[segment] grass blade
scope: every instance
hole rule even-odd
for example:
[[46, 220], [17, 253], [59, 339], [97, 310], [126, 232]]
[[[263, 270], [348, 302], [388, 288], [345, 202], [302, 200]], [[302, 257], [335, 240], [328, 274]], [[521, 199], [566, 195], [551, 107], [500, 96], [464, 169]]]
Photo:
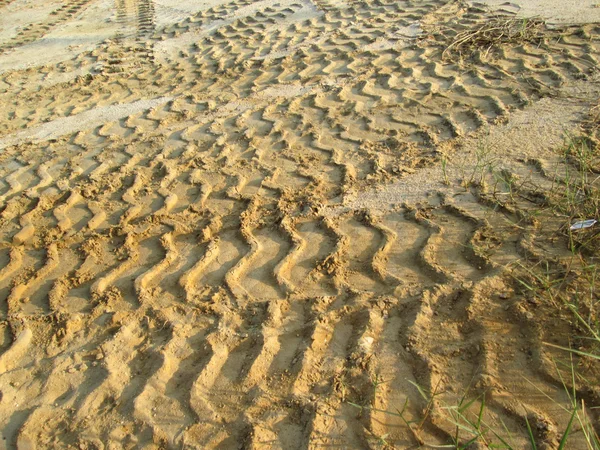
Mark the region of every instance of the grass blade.
[[544, 342], [545, 345], [573, 353], [583, 356], [589, 357], [598, 360], [600, 360], [600, 355], [596, 355], [591, 353], [581, 351], [565, 347], [560, 346], [553, 344]]
[[527, 425], [528, 435], [532, 448], [532, 450], [537, 450], [537, 446], [535, 440], [535, 438], [528, 419], [526, 415], [525, 417], [526, 425]]
[[559, 445], [558, 450], [563, 450], [565, 447], [567, 440], [568, 437], [570, 433], [573, 422], [575, 418], [577, 412], [577, 408], [576, 407], [573, 411], [570, 419], [566, 429], [562, 437]]

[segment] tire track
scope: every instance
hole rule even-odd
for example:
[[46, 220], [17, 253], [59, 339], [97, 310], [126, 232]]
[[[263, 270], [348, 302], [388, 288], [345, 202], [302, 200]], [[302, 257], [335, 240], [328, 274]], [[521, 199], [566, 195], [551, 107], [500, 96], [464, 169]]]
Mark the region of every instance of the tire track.
[[55, 28], [63, 24], [87, 8], [92, 0], [70, 0], [57, 9], [51, 12], [49, 18], [40, 23], [34, 23], [30, 24], [24, 28], [12, 39], [0, 45], [0, 53], [4, 53], [12, 49], [22, 46], [40, 39]]
[[[318, 446], [377, 447], [380, 436], [396, 448], [448, 444], [454, 435], [443, 415], [462, 389], [486, 397], [486, 421], [507, 424], [519, 447], [526, 445], [525, 418], [541, 430], [538, 444], [554, 445], [568, 415], [560, 413], [551, 424], [550, 404], [531, 400], [516, 374], [523, 372], [540, 391], [568, 406], [541, 342], [548, 339], [528, 313], [538, 312], [501, 280], [510, 264], [521, 258], [536, 258], [536, 227], [515, 212], [522, 204], [500, 203], [483, 186], [448, 197], [422, 199], [422, 203], [379, 210], [347, 207], [361, 192], [427, 167], [452, 150], [457, 138], [502, 120], [561, 85], [586, 76], [597, 59], [596, 25], [550, 33], [539, 49], [527, 44], [473, 59], [468, 67], [441, 59], [449, 35], [491, 18], [484, 10], [440, 1], [391, 3], [375, 0], [361, 3], [228, 1], [166, 26], [152, 0], [117, 0], [118, 36], [71, 61], [2, 75], [2, 134], [39, 126], [60, 129], [59, 120], [145, 99], [171, 98], [170, 102], [121, 117], [107, 115], [94, 127], [4, 148], [0, 158], [1, 185], [0, 294], [4, 323], [0, 337], [1, 420], [10, 445], [234, 448], [272, 446], [306, 448]], [[406, 413], [413, 427], [381, 411], [401, 407], [408, 398]], [[409, 381], [437, 396], [430, 406]], [[23, 39], [37, 39], [45, 33], [39, 23]], [[591, 406], [595, 397], [581, 390], [576, 393]], [[70, 81], [48, 85], [60, 74]], [[504, 176], [524, 177], [527, 168]], [[420, 21], [419, 34], [407, 28]], [[26, 374], [33, 381], [19, 384]]]

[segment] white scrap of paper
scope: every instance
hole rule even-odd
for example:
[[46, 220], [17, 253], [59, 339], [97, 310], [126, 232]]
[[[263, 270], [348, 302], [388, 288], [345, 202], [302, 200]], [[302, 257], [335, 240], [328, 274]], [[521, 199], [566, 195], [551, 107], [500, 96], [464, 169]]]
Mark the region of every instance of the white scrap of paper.
[[571, 225], [570, 230], [579, 230], [591, 227], [597, 223], [597, 220], [593, 219], [589, 219], [589, 220], [580, 221], [575, 223]]

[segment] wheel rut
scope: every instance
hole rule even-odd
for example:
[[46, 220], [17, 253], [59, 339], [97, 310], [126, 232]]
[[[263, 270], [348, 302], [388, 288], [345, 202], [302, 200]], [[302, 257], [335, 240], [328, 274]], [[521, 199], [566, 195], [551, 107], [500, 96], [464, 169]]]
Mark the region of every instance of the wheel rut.
[[[556, 430], [568, 424], [570, 403], [550, 363], [555, 355], [542, 344], [552, 338], [529, 313], [541, 311], [507, 281], [518, 262], [539, 260], [539, 222], [516, 211], [543, 199], [530, 189], [521, 197], [511, 195], [510, 181], [551, 186], [567, 173], [550, 173], [551, 160], [525, 159], [492, 186], [473, 182], [459, 191], [436, 185], [418, 199], [413, 193], [358, 207], [354, 201], [368, 193], [440, 165], [467, 137], [511, 120], [514, 114], [558, 96], [559, 89], [592, 77], [599, 60], [598, 24], [545, 30], [539, 41], [510, 45], [461, 61], [447, 57], [448, 39], [496, 17], [481, 7], [439, 0], [283, 1], [219, 0], [209, 4], [147, 0], [116, 0], [101, 24], [115, 28], [115, 34], [61, 62], [3, 72], [0, 81], [0, 427], [11, 446], [114, 448], [309, 448], [335, 445], [345, 448], [377, 448], [384, 441], [394, 448], [447, 445], [455, 435], [443, 416], [465, 390], [474, 395], [473, 411], [485, 402], [487, 423], [504, 423], [519, 447], [527, 445], [527, 419], [541, 430], [559, 411], [538, 442], [557, 442]], [[64, 1], [47, 20], [31, 24], [0, 46], [3, 55], [40, 42], [85, 14], [97, 13], [104, 2]], [[519, 375], [523, 372], [541, 396], [555, 398], [562, 408], [530, 397]], [[403, 408], [409, 425], [393, 412]], [[18, 1], [0, 0], [0, 10]]]

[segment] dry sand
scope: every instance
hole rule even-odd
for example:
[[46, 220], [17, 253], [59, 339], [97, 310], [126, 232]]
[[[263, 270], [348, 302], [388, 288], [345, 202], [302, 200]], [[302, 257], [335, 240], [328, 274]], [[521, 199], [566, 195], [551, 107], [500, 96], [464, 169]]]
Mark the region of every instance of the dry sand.
[[512, 1], [500, 0], [467, 0], [470, 5], [484, 5], [496, 10], [502, 10], [516, 12], [517, 17], [526, 19], [533, 18], [541, 18], [551, 25], [568, 24], [577, 24], [596, 23], [600, 21], [600, 11], [597, 0], [516, 0]]
[[[423, 448], [450, 443], [455, 431], [443, 405], [454, 404], [467, 391], [478, 398], [469, 408], [477, 414], [485, 394], [485, 420], [516, 448], [527, 448], [527, 421], [532, 424], [539, 448], [555, 448], [569, 420], [570, 399], [553, 367], [554, 352], [542, 342], [568, 345], [569, 327], [550, 308], [525, 302], [508, 275], [510, 266], [531, 256], [537, 240], [557, 259], [567, 251], [557, 232], [547, 242], [538, 223], [491, 204], [477, 187], [461, 188], [457, 180], [475, 176], [483, 147], [497, 170], [541, 186], [552, 184], [547, 175], [566, 131], [574, 131], [600, 92], [595, 72], [600, 54], [600, 11], [593, 2], [489, 2], [419, 1], [264, 0], [260, 1], [86, 0], [60, 1], [0, 0], [0, 447], [110, 449], [133, 448], [257, 449], [374, 448]], [[489, 20], [501, 12], [512, 17], [542, 17], [559, 28], [540, 43], [509, 46], [460, 64], [441, 57], [449, 36]], [[600, 406], [596, 388], [581, 393], [589, 406]], [[573, 449], [584, 446], [582, 433], [572, 433], [569, 443]], [[430, 404], [415, 386], [437, 395]], [[395, 413], [404, 406], [410, 427]]]

